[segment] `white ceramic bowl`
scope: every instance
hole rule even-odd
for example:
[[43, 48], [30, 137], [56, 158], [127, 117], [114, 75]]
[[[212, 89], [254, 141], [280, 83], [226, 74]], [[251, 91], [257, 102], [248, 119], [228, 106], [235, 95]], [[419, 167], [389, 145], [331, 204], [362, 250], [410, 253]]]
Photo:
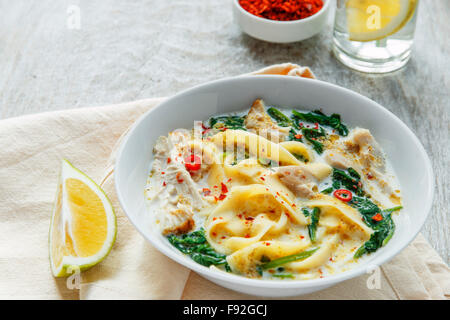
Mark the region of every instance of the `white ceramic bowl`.
[[324, 4], [320, 11], [313, 15], [303, 19], [292, 21], [277, 21], [258, 17], [244, 10], [239, 3], [239, 0], [232, 0], [233, 4], [233, 11], [235, 19], [243, 31], [252, 37], [269, 42], [280, 43], [289, 43], [304, 40], [313, 36], [320, 32], [326, 26], [331, 4], [331, 0], [323, 0]]
[[[433, 172], [428, 156], [417, 138], [405, 124], [389, 111], [373, 101], [352, 91], [322, 81], [286, 76], [250, 76], [219, 80], [195, 87], [178, 94], [152, 109], [140, 118], [131, 129], [119, 149], [115, 170], [115, 183], [118, 197], [122, 207], [133, 224], [152, 245], [167, 256], [212, 281], [227, 288], [254, 295], [277, 297], [304, 294], [323, 289], [343, 281], [366, 273], [368, 269], [382, 264], [394, 257], [414, 239], [424, 223], [430, 211], [433, 195]], [[250, 279], [227, 273], [215, 271], [198, 264], [172, 247], [162, 235], [152, 232], [146, 217], [152, 213], [147, 211], [144, 196], [144, 191], [152, 157], [152, 148], [157, 138], [177, 128], [192, 128], [195, 120], [206, 120], [212, 115], [242, 110], [249, 107], [256, 98], [262, 98], [270, 105], [293, 107], [313, 110], [320, 107], [326, 114], [335, 113], [341, 114], [343, 121], [351, 127], [360, 126], [369, 129], [383, 148], [391, 162], [401, 185], [405, 209], [395, 218], [397, 228], [393, 238], [387, 245], [367, 257], [365, 261], [352, 270], [320, 279], [302, 281], [296, 280], [266, 280]]]

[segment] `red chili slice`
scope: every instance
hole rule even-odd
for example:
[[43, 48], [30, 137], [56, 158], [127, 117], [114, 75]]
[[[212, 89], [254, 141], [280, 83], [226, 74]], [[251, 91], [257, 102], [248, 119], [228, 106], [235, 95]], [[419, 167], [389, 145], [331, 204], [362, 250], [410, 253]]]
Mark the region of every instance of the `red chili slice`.
[[338, 199], [345, 202], [349, 202], [352, 198], [352, 193], [349, 191], [345, 189], [339, 189], [335, 191], [334, 191], [333, 195]]
[[188, 171], [196, 171], [200, 169], [201, 167], [201, 158], [193, 154], [184, 159], [185, 163], [185, 166]]

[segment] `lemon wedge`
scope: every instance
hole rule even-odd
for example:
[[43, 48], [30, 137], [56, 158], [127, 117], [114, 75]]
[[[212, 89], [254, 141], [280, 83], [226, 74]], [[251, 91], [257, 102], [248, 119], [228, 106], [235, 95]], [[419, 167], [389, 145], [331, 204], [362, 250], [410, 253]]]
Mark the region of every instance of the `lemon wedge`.
[[414, 13], [417, 5], [417, 0], [348, 0], [346, 5], [347, 23], [350, 41], [369, 41], [380, 40], [390, 35], [395, 33], [399, 30], [410, 20]]
[[49, 246], [51, 269], [55, 277], [63, 277], [71, 274], [77, 269], [83, 271], [102, 261], [109, 253], [114, 243], [116, 235], [116, 217], [110, 201], [100, 187], [87, 176], [70, 164], [67, 160], [63, 160], [55, 203], [53, 210], [49, 235]]

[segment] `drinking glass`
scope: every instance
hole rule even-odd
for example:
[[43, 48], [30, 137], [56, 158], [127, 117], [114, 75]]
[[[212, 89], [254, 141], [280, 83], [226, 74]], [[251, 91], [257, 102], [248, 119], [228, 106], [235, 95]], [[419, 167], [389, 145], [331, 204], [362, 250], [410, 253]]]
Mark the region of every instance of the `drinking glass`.
[[395, 71], [403, 67], [410, 59], [416, 23], [419, 0], [337, 0], [337, 5], [333, 37], [333, 50], [335, 55], [342, 63], [351, 68], [359, 71], [371, 73], [383, 73]]

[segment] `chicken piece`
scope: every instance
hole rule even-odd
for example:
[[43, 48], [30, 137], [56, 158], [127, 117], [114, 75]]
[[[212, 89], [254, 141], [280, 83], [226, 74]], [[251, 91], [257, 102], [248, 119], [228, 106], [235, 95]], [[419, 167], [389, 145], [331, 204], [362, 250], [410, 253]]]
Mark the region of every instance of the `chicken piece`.
[[206, 205], [198, 190], [191, 176], [184, 167], [177, 164], [179, 163], [174, 163], [167, 166], [164, 176], [164, 180], [169, 187], [168, 190], [172, 190], [172, 186], [175, 190], [171, 192], [172, 198], [176, 195], [181, 195], [184, 197], [179, 197], [178, 202], [182, 201], [186, 203], [191, 206], [193, 210], [199, 210]]
[[263, 100], [257, 99], [253, 104], [246, 118], [244, 123], [247, 129], [254, 131], [259, 135], [264, 137], [276, 143], [284, 141], [289, 134], [290, 128], [288, 127], [281, 127], [277, 125], [267, 113], [265, 110], [265, 106]]
[[201, 196], [194, 182], [182, 163], [175, 161], [167, 161], [172, 151], [176, 150], [171, 141], [166, 137], [160, 137], [157, 142], [153, 150], [154, 154], [154, 160], [152, 169], [153, 175], [149, 189], [149, 193], [150, 201], [156, 203], [155, 217], [161, 222], [162, 233], [165, 235], [173, 233], [178, 234], [188, 232], [194, 228], [195, 224], [193, 212], [198, 211], [208, 205]]
[[306, 198], [312, 198], [315, 193], [313, 190], [314, 186], [318, 185], [313, 181], [315, 180], [313, 176], [299, 167], [295, 166], [289, 166], [287, 167], [282, 167], [277, 171], [277, 175], [281, 182], [287, 186], [297, 197]]
[[281, 182], [287, 186], [297, 197], [306, 198], [312, 198], [318, 190], [317, 185], [318, 181], [323, 179], [330, 175], [332, 170], [330, 166], [322, 163], [315, 163], [309, 165], [285, 166], [277, 169], [276, 174]]
[[340, 169], [346, 169], [352, 166], [352, 161], [346, 158], [344, 154], [336, 149], [329, 149], [324, 152], [323, 156], [325, 161], [331, 166]]
[[166, 214], [163, 219], [162, 224], [163, 231], [163, 235], [175, 234], [179, 235], [180, 234], [188, 233], [190, 231], [194, 229], [195, 223], [192, 213], [182, 209], [173, 209]]
[[349, 149], [356, 149], [358, 154], [359, 154], [361, 165], [369, 169], [369, 168], [374, 169], [382, 173], [386, 173], [386, 164], [384, 156], [380, 146], [379, 145], [371, 134], [369, 130], [360, 128], [355, 128], [347, 139], [346, 144]]

